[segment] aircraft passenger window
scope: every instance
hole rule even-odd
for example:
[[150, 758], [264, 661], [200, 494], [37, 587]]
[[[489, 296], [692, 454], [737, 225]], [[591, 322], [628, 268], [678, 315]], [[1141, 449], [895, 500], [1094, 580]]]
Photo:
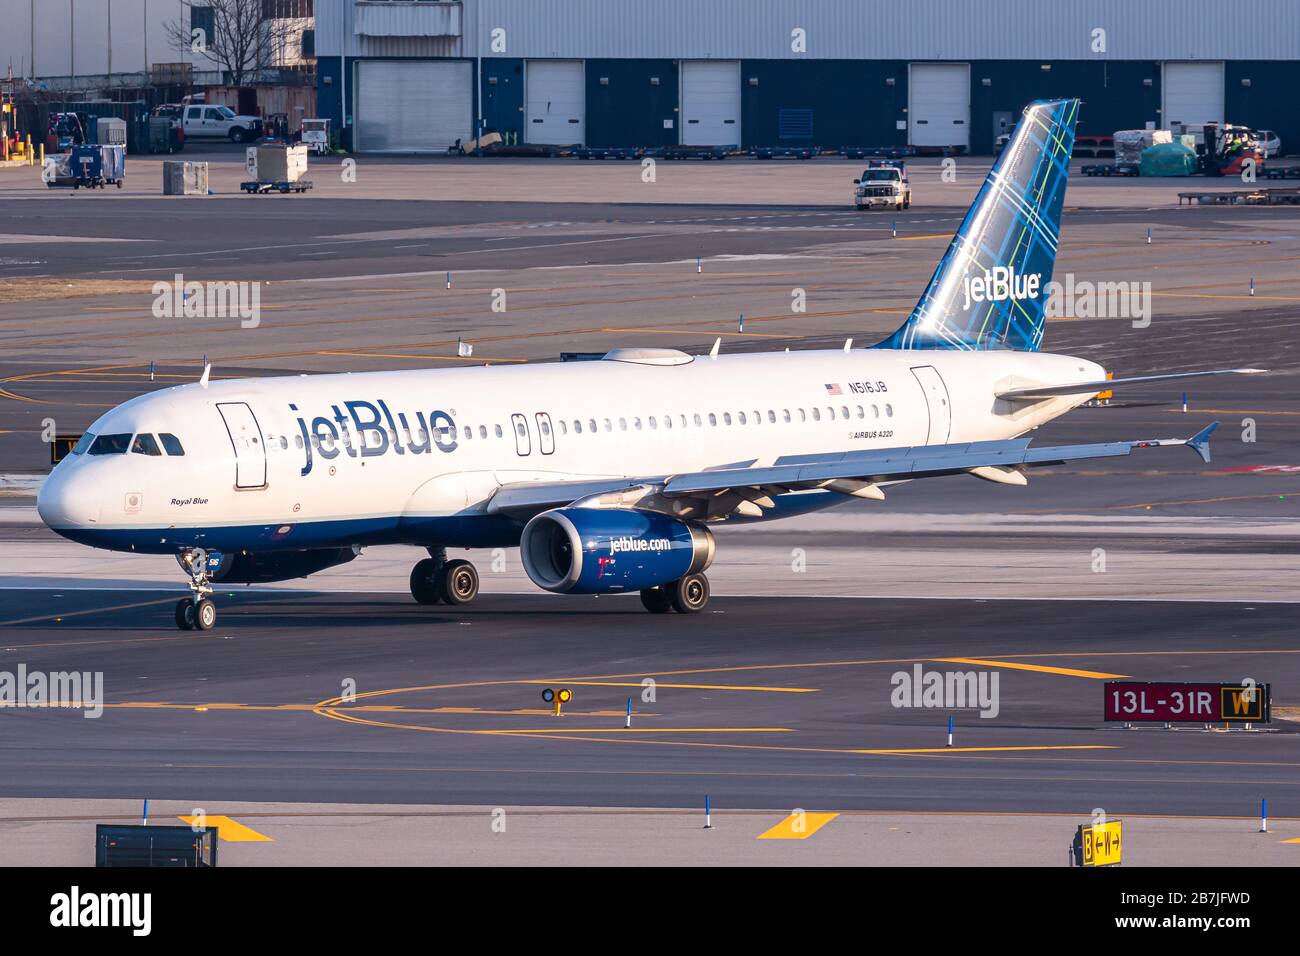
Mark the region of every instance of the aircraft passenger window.
[[680, 427], [684, 428], [688, 427], [688, 422], [687, 417], [684, 413], [680, 415]]
[[[180, 441], [174, 434], [168, 433], [160, 433], [159, 438], [166, 453], [170, 456], [183, 456], [185, 453], [182, 445]], [[299, 447], [301, 447], [301, 438], [299, 438]]]
[[566, 421], [562, 419], [558, 421], [560, 434], [563, 435], [568, 433], [568, 426]]
[[527, 435], [526, 427], [523, 422], [516, 422], [515, 425], [516, 434], [520, 437], [526, 437]]
[[494, 426], [495, 437], [499, 438], [503, 437], [503, 430], [501, 425], [499, 424]]
[[841, 417], [846, 420], [850, 418], [850, 414], [849, 410], [847, 406], [842, 406], [841, 411]]
[[717, 418], [715, 413], [708, 413], [708, 419], [710, 426], [717, 426]]
[[[303, 440], [301, 435], [295, 435], [295, 447], [299, 450], [303, 450], [304, 446]], [[167, 444], [167, 440], [168, 436], [164, 435], [162, 436], [165, 447]], [[169, 454], [174, 454], [169, 447], [168, 449]]]
[[635, 430], [640, 431], [642, 428], [642, 421], [640, 417], [634, 417], [634, 426]]
[[769, 423], [776, 423], [776, 416], [774, 410], [769, 409], [767, 413]]
[[132, 435], [128, 434], [101, 435], [96, 438], [89, 448], [88, 453], [93, 456], [98, 455], [125, 454], [131, 442]]
[[664, 415], [664, 424], [665, 428], [670, 429], [673, 427], [673, 421], [671, 415]]
[[471, 426], [464, 426], [463, 429], [464, 436], [466, 440], [470, 440], [473, 436], [473, 432]]
[[892, 404], [885, 404], [885, 413], [887, 417], [892, 417], [893, 413]]
[[875, 418], [879, 418], [880, 414], [879, 407], [875, 405], [871, 406], [874, 419]]
[[820, 409], [815, 407], [812, 410], [812, 414], [814, 421], [821, 421], [821, 416]]
[[803, 408], [799, 408], [797, 411], [800, 423], [806, 422], [807, 418], [806, 412]]
[[627, 422], [625, 418], [619, 418], [619, 426], [621, 431], [627, 431]]
[[162, 453], [155, 438], [152, 434], [140, 433], [136, 437], [131, 449], [132, 454], [140, 454], [152, 456], [161, 456]]
[[732, 423], [732, 418], [730, 412], [723, 412], [723, 420], [725, 425], [730, 426]]
[[574, 420], [573, 426], [575, 434], [581, 434], [583, 429], [582, 426], [582, 422], [579, 420]]
[[828, 420], [834, 420], [836, 416], [835, 411], [833, 407], [828, 406], [826, 409], [827, 417]]
[[[419, 439], [421, 444], [424, 444], [428, 442], [429, 436], [427, 432], [423, 427], [419, 431]], [[499, 433], [499, 426], [498, 431]]]
[[786, 423], [790, 423], [792, 420], [791, 413], [789, 409], [783, 409], [783, 421]]
[[547, 437], [550, 437], [552, 433], [550, 425], [548, 420], [542, 419], [540, 423], [542, 434]]
[[738, 423], [742, 425], [747, 424], [747, 419], [744, 411], [740, 411], [738, 414]]
[[479, 438], [485, 439], [488, 437], [487, 428], [483, 425], [478, 426]]
[[865, 411], [862, 405], [856, 406], [857, 418], [861, 419], [865, 417]]
[[653, 430], [657, 430], [657, 421], [655, 416], [649, 416], [648, 421], [649, 427]]
[[761, 424], [762, 418], [761, 411], [755, 410], [753, 414], [755, 424]]
[[702, 419], [700, 413], [695, 413], [693, 417], [694, 418], [694, 422], [697, 427], [702, 426]]

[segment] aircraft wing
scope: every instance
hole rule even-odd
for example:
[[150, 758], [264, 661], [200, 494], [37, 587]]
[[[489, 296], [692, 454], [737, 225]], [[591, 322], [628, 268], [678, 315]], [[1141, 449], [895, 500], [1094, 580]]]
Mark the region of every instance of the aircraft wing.
[[1033, 447], [1029, 438], [780, 457], [772, 465], [731, 467], [675, 475], [553, 482], [520, 482], [502, 486], [488, 503], [488, 512], [527, 514], [603, 496], [624, 495], [629, 507], [637, 507], [639, 497], [651, 495], [663, 502], [682, 502], [671, 509], [684, 517], [724, 517], [734, 513], [757, 517], [771, 504], [771, 495], [793, 491], [826, 488], [861, 497], [883, 498], [880, 484], [964, 473], [1002, 483], [1025, 484], [1024, 470], [1079, 460], [1126, 456], [1140, 448], [1185, 445], [1209, 463], [1209, 437], [1218, 426], [1216, 421], [1187, 439], [1161, 439], [1055, 446]]
[[1170, 373], [1060, 385], [1008, 389], [997, 393], [995, 397], [1002, 400], [1032, 402], [1058, 396], [1092, 394], [1116, 388], [1176, 379], [1233, 374], [1262, 374], [1268, 370], [1251, 368], [1238, 368], [1203, 371]]

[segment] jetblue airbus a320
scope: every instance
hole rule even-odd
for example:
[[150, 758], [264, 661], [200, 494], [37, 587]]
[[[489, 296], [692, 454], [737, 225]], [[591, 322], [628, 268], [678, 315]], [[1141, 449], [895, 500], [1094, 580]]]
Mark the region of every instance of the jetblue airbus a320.
[[286, 581], [353, 560], [367, 544], [407, 544], [427, 550], [409, 577], [416, 602], [464, 605], [476, 598], [480, 580], [471, 562], [446, 559], [446, 549], [519, 546], [526, 573], [538, 587], [557, 593], [638, 593], [649, 612], [698, 612], [709, 601], [708, 569], [715, 555], [714, 529], [729, 522], [766, 520], [824, 508], [848, 496], [880, 500], [891, 483], [962, 473], [1007, 484], [1024, 484], [1031, 467], [1120, 455], [1151, 445], [1188, 445], [1208, 462], [1209, 427], [1189, 438], [1039, 448], [1022, 436], [1109, 388], [1176, 375], [1110, 381], [1094, 362], [1040, 351], [1079, 101], [1067, 99], [1029, 105], [909, 318], [893, 335], [872, 348], [734, 355], [694, 356], [668, 349], [618, 349], [590, 362], [248, 379], [190, 384], [138, 397], [101, 416], [42, 486], [37, 505], [45, 524], [69, 539], [102, 549], [176, 555], [193, 592], [176, 606], [177, 626], [207, 630], [215, 624], [214, 584]]

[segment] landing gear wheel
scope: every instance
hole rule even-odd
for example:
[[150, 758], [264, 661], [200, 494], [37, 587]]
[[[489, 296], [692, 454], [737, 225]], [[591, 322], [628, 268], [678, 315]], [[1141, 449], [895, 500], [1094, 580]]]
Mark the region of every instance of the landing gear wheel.
[[669, 612], [673, 607], [671, 594], [661, 586], [656, 588], [644, 589], [640, 591], [641, 602], [647, 611], [658, 614]]
[[194, 607], [193, 614], [194, 626], [199, 630], [207, 631], [214, 627], [216, 619], [216, 608], [214, 603], [209, 599], [204, 598]]
[[442, 599], [447, 605], [462, 606], [471, 603], [478, 594], [480, 584], [478, 572], [471, 562], [457, 559], [449, 562], [443, 567], [440, 577]]
[[430, 605], [439, 603], [442, 595], [441, 586], [441, 563], [431, 558], [427, 558], [417, 562], [413, 569], [410, 578], [410, 589], [413, 597], [419, 604]]
[[710, 589], [708, 581], [704, 574], [696, 573], [681, 578], [666, 586], [668, 590], [673, 608], [680, 613], [697, 613], [705, 607], [710, 597]]
[[177, 627], [182, 630], [191, 630], [195, 628], [194, 607], [194, 602], [189, 598], [184, 598], [177, 602], [175, 609], [175, 619]]

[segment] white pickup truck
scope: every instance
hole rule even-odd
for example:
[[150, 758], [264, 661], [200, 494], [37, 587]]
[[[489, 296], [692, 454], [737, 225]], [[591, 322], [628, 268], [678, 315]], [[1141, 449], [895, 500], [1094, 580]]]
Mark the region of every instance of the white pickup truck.
[[262, 122], [260, 117], [239, 115], [224, 105], [191, 104], [184, 107], [183, 128], [186, 138], [228, 139], [236, 143], [251, 142], [261, 135]]
[[854, 205], [857, 210], [879, 207], [890, 207], [900, 211], [910, 207], [911, 193], [905, 166], [902, 162], [871, 160], [859, 179], [854, 179]]

